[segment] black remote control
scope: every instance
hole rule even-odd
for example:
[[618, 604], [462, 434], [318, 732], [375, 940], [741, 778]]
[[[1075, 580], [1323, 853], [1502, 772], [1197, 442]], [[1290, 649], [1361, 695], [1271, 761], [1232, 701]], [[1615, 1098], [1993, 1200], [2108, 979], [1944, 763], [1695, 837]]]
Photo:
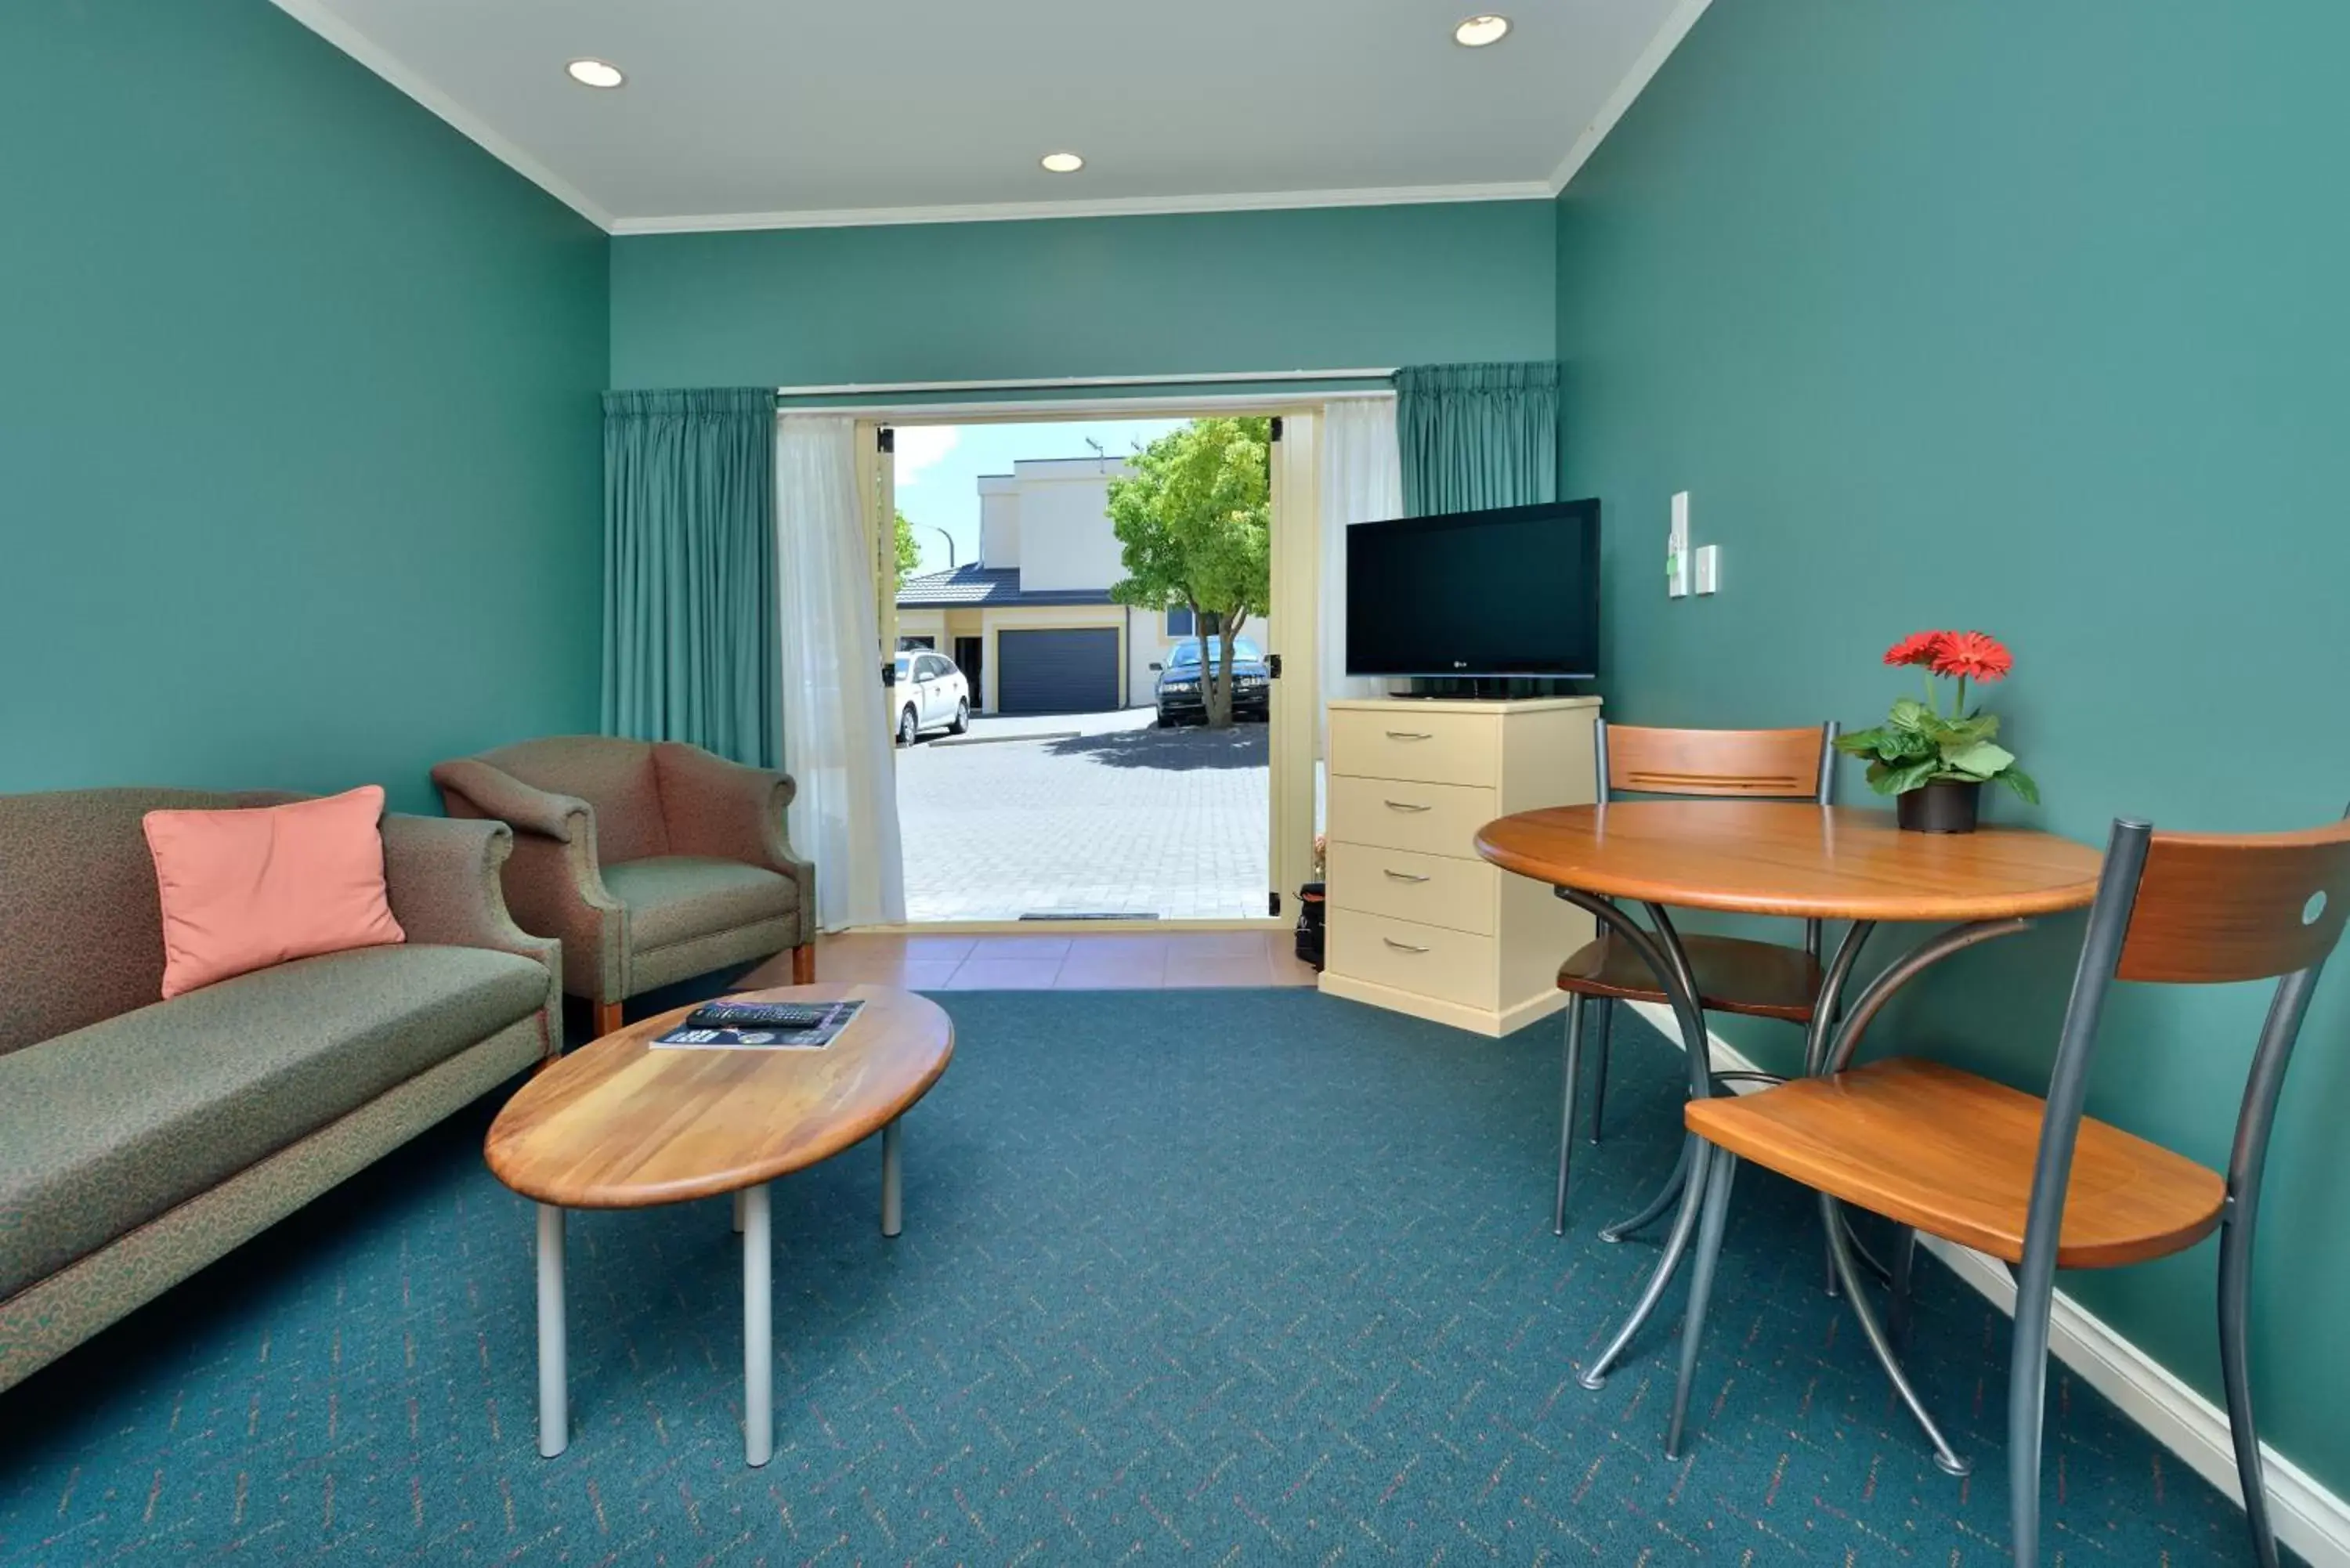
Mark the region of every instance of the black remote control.
[[699, 1007], [684, 1021], [687, 1028], [714, 1030], [807, 1031], [818, 1027], [831, 1016], [835, 1003], [749, 1002], [720, 1002]]

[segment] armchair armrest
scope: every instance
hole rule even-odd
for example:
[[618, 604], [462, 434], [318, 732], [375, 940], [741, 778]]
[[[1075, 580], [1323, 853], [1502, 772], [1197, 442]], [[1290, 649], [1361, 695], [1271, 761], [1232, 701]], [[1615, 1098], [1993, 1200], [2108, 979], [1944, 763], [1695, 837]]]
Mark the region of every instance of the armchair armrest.
[[387, 815], [381, 824], [387, 892], [393, 913], [411, 942], [473, 947], [514, 953], [536, 961], [546, 971], [546, 1054], [550, 1059], [561, 1052], [562, 952], [559, 941], [525, 933], [510, 917], [501, 886], [500, 869], [514, 847], [514, 835], [504, 823]]
[[512, 857], [503, 877], [507, 904], [524, 929], [560, 940], [565, 990], [603, 1002], [619, 1002], [627, 993], [626, 910], [601, 879], [593, 809], [581, 798], [536, 788], [479, 759], [466, 758], [438, 763], [432, 772], [452, 818], [493, 818], [512, 826]]
[[[567, 844], [578, 838], [588, 838], [592, 849], [593, 813], [586, 802], [577, 797], [538, 789], [479, 759], [466, 758], [438, 763], [431, 773], [452, 815], [477, 815], [502, 821], [521, 831], [527, 831]], [[474, 809], [460, 813], [452, 797], [460, 797]]]
[[664, 742], [654, 747], [659, 789], [671, 846], [677, 852], [732, 859], [764, 867], [793, 878], [799, 888], [803, 943], [813, 940], [815, 926], [814, 864], [795, 855], [787, 836], [786, 809], [797, 792], [788, 774], [732, 763], [695, 746]]

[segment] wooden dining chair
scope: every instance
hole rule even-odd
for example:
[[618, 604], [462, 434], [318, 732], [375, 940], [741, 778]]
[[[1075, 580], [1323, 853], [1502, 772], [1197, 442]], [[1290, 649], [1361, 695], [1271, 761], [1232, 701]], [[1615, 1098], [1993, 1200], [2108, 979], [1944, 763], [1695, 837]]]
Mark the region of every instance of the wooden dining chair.
[[[1596, 794], [1603, 805], [1618, 793], [1702, 797], [1807, 800], [1832, 805], [1836, 722], [1808, 728], [1754, 730], [1690, 730], [1610, 724], [1603, 720], [1595, 723]], [[1567, 1012], [1554, 1232], [1564, 1236], [1586, 1008], [1596, 1002], [1600, 1013], [1592, 1095], [1590, 1140], [1601, 1141], [1615, 1001], [1623, 1000], [1664, 1003], [1669, 1000], [1646, 960], [1605, 930], [1562, 964], [1555, 983], [1575, 995]], [[1711, 1010], [1809, 1025], [1822, 984], [1820, 921], [1806, 921], [1801, 949], [1755, 940], [1684, 933], [1681, 939], [1703, 1005]]]
[[[2154, 833], [2144, 822], [2116, 821], [2043, 1099], [1934, 1062], [1896, 1058], [1847, 1068], [1866, 1015], [1836, 1044], [1826, 1073], [1738, 1096], [1690, 1100], [1685, 1120], [1711, 1157], [1666, 1451], [1678, 1455], [1734, 1168], [1748, 1160], [1814, 1188], [1829, 1215], [1837, 1200], [2007, 1261], [2018, 1274], [2008, 1413], [2012, 1549], [2019, 1568], [2037, 1563], [2045, 1361], [2056, 1270], [2115, 1267], [2176, 1253], [2220, 1229], [2218, 1316], [2221, 1369], [2249, 1528], [2262, 1568], [2277, 1564], [2251, 1397], [2247, 1341], [2253, 1238], [2267, 1144], [2286, 1069], [2314, 986], [2350, 916], [2350, 817], [2321, 829], [2233, 836]], [[2225, 1176], [2084, 1114], [2086, 1088], [2105, 1002], [2115, 980], [2181, 985], [2278, 980], [2250, 1067]], [[1852, 1303], [1870, 1341], [1882, 1336], [1867, 1301]], [[1832, 1246], [1847, 1244], [1831, 1222]]]

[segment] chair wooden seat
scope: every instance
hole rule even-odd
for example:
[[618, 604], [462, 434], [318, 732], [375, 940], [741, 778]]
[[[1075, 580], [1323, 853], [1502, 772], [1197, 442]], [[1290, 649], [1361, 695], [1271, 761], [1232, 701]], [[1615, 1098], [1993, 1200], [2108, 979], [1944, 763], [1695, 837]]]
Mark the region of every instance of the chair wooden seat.
[[[1684, 934], [1681, 939], [1703, 1006], [1711, 1011], [1808, 1023], [1824, 980], [1821, 964], [1804, 949], [1730, 937]], [[1628, 945], [1604, 934], [1569, 957], [1557, 973], [1558, 988], [1582, 996], [1659, 1002], [1669, 1000], [1646, 961]]]
[[[2041, 1098], [1949, 1066], [1916, 1059], [1891, 1059], [1828, 1077], [1799, 1079], [1750, 1095], [1690, 1101], [1687, 1127], [1720, 1147], [1851, 1204], [2014, 1263], [2021, 1261], [2045, 1104]], [[2161, 1257], [2190, 1246], [2217, 1230], [2225, 1203], [2225, 1184], [2219, 1173], [2107, 1124], [2082, 1119], [2056, 1257], [2059, 1268], [2109, 1267]]]

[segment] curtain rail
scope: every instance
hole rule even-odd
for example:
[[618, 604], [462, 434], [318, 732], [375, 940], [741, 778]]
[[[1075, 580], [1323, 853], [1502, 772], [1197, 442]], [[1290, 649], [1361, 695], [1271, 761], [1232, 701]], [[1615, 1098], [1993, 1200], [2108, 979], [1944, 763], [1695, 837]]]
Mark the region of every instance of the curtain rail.
[[858, 396], [979, 391], [1229, 384], [1238, 385], [1391, 379], [1394, 367], [1331, 369], [1058, 378], [1011, 379], [885, 383], [849, 383], [777, 387], [777, 397], [787, 399], [834, 396]]

